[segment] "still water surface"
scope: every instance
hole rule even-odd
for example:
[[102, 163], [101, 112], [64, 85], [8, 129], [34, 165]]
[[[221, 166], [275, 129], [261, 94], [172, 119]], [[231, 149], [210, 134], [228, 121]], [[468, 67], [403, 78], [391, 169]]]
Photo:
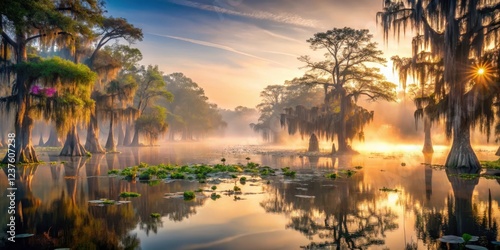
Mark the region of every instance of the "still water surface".
[[[425, 158], [421, 153], [412, 151], [376, 153], [365, 152], [357, 156], [327, 157], [309, 157], [296, 154], [262, 154], [246, 147], [227, 147], [177, 143], [162, 147], [146, 148], [123, 148], [121, 154], [94, 155], [90, 158], [59, 158], [56, 152], [40, 152], [42, 160], [50, 163], [20, 169], [17, 196], [16, 234], [29, 233], [35, 236], [17, 240], [14, 245], [2, 239], [0, 249], [50, 249], [61, 248], [84, 249], [297, 249], [308, 247], [315, 249], [403, 249], [411, 243], [422, 249], [447, 249], [437, 239], [446, 234], [461, 235], [465, 233], [480, 236], [483, 241], [498, 240], [498, 225], [500, 221], [500, 180], [482, 178], [469, 180], [457, 177], [451, 172], [438, 167], [433, 168], [428, 164], [442, 164], [447, 156], [443, 150]], [[179, 181], [154, 183], [132, 182], [107, 175], [108, 170], [119, 169], [145, 162], [150, 164], [169, 163], [177, 164], [220, 163], [220, 157], [225, 157], [228, 164], [246, 163], [249, 156], [251, 161], [276, 168], [289, 166], [298, 172], [294, 179], [277, 176], [265, 180], [247, 175], [248, 182], [241, 186], [243, 193], [239, 198], [221, 193], [221, 199], [209, 199], [211, 183], [201, 184], [196, 181]], [[128, 199], [132, 202], [120, 205], [94, 206], [88, 201], [104, 198], [117, 199], [122, 191], [139, 192], [141, 197]], [[0, 225], [8, 224], [7, 178], [3, 170], [0, 176]], [[177, 198], [165, 198], [165, 193], [181, 192], [203, 188], [206, 198], [199, 196], [192, 202]], [[334, 180], [325, 178], [325, 174], [348, 169], [357, 170], [351, 177], [343, 176]], [[217, 184], [217, 191], [232, 189], [236, 182], [227, 180]], [[496, 160], [492, 150], [478, 153], [481, 160]], [[152, 219], [150, 213], [161, 213], [161, 219]], [[397, 189], [397, 191], [380, 191], [384, 188]], [[4, 238], [6, 230], [1, 230], [0, 238]]]

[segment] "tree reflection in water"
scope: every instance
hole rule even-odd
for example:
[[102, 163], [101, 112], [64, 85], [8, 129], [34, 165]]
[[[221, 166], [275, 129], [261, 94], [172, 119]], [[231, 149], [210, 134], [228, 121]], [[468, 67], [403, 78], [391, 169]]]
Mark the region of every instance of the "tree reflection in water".
[[[16, 239], [16, 243], [12, 244], [8, 241], [0, 242], [0, 248], [11, 249], [51, 249], [63, 247], [74, 249], [139, 249], [141, 244], [137, 234], [129, 233], [138, 226], [148, 234], [152, 232], [157, 233], [162, 224], [162, 219], [166, 218], [176, 221], [180, 221], [196, 213], [196, 207], [202, 205], [204, 201], [185, 202], [181, 199], [164, 199], [164, 192], [176, 192], [187, 189], [195, 189], [196, 183], [177, 182], [168, 184], [162, 183], [157, 186], [139, 182], [134, 183], [116, 178], [101, 177], [108, 174], [104, 166], [114, 170], [117, 156], [110, 155], [96, 155], [90, 158], [66, 158], [64, 163], [47, 164], [42, 166], [32, 165], [18, 168], [16, 204], [16, 234], [31, 233], [35, 236], [22, 239]], [[131, 203], [119, 205], [107, 205], [103, 207], [89, 205], [88, 201], [102, 198], [117, 199], [122, 191], [129, 191], [141, 193], [142, 197], [134, 198]], [[149, 215], [154, 212], [160, 213], [163, 218], [159, 219], [154, 219]], [[8, 203], [1, 202], [0, 210], [7, 211]], [[37, 190], [32, 190], [33, 182], [37, 182]]]
[[[362, 172], [347, 178], [338, 179], [334, 181], [328, 180], [323, 177], [313, 177], [312, 179], [289, 183], [276, 181], [265, 187], [268, 197], [261, 202], [261, 206], [268, 212], [285, 214], [289, 219], [287, 227], [298, 231], [307, 236], [312, 242], [305, 248], [314, 248], [324, 246], [333, 246], [337, 249], [365, 249], [370, 246], [385, 245], [385, 233], [398, 228], [397, 216], [387, 204], [380, 202], [380, 198], [373, 189], [362, 182], [363, 178]], [[295, 195], [304, 193], [303, 188], [307, 188], [307, 193], [316, 195], [313, 199], [300, 198]], [[347, 158], [341, 161], [349, 161]]]
[[[479, 174], [479, 170], [459, 169], [446, 169], [448, 180], [451, 183], [453, 194], [447, 197], [445, 207], [441, 208], [433, 207], [429, 205], [414, 210], [416, 222], [415, 227], [417, 235], [429, 249], [443, 249], [447, 246], [437, 240], [443, 235], [454, 235], [461, 236], [465, 233], [480, 237], [479, 244], [485, 246], [494, 247], [488, 243], [496, 239], [498, 232], [498, 226], [491, 213], [492, 202], [490, 192], [488, 204], [483, 201], [477, 201], [473, 203], [473, 196], [474, 190], [479, 182], [479, 178], [466, 178], [470, 174]], [[425, 180], [427, 199], [428, 201], [432, 193], [432, 181], [431, 156], [426, 156]]]

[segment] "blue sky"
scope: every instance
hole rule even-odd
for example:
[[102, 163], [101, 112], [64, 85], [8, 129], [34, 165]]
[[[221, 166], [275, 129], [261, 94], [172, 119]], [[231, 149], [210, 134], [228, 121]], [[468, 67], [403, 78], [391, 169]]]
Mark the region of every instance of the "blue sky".
[[[144, 40], [135, 44], [143, 53], [143, 64], [158, 64], [165, 74], [176, 72], [182, 72], [203, 87], [210, 101], [217, 103], [220, 107], [232, 109], [239, 105], [253, 107], [260, 102], [259, 93], [266, 86], [272, 84], [281, 84], [286, 80], [301, 76], [304, 72], [303, 65], [297, 60], [297, 56], [314, 54], [305, 41], [316, 33], [335, 28], [350, 27], [360, 29], [369, 29], [388, 58], [396, 54], [409, 56], [410, 43], [403, 41], [383, 44], [381, 30], [376, 24], [375, 14], [382, 8], [382, 0], [204, 0], [111, 0], [106, 3], [108, 14], [115, 17], [123, 17], [144, 31]], [[388, 74], [392, 70], [388, 68], [383, 70]]]

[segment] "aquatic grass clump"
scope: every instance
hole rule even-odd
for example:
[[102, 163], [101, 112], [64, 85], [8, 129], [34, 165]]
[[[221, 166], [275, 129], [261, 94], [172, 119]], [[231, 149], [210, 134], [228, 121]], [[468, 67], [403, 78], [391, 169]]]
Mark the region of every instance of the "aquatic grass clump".
[[237, 186], [234, 186], [233, 190], [235, 191], [233, 192], [241, 192], [241, 188]]
[[215, 185], [210, 188], [215, 191], [217, 188]]
[[283, 173], [284, 176], [288, 177], [292, 177], [292, 178], [296, 176], [296, 172], [291, 170], [290, 171], [290, 167], [286, 167], [281, 169]]
[[149, 172], [145, 171], [141, 173], [140, 172], [139, 179], [140, 180], [150, 180], [151, 178], [151, 173]]
[[243, 186], [245, 184], [247, 179], [245, 178], [247, 177], [241, 177], [239, 181]]
[[382, 188], [378, 190], [381, 190], [379, 191], [386, 192], [397, 192], [400, 190], [396, 189], [393, 189], [385, 187]]
[[150, 216], [155, 219], [157, 219], [161, 217], [161, 214], [157, 213], [151, 213]]
[[488, 169], [500, 169], [500, 159], [493, 161], [480, 161], [482, 167]]
[[222, 197], [218, 194], [214, 193], [212, 193], [210, 197], [211, 199], [215, 201], [216, 200]]
[[330, 173], [325, 175], [326, 178], [335, 179], [339, 177], [337, 173]]
[[120, 174], [120, 170], [116, 169], [112, 169], [108, 171], [108, 175], [116, 175]]
[[185, 179], [186, 177], [184, 173], [176, 172], [175, 172], [171, 174], [170, 178], [173, 179]]
[[352, 170], [341, 170], [340, 173], [347, 175], [349, 177], [350, 177], [356, 173], [356, 171]]
[[194, 197], [196, 197], [194, 192], [192, 191], [185, 191], [183, 194], [184, 200], [192, 200], [196, 198]]
[[141, 195], [141, 194], [134, 192], [121, 192], [119, 196], [123, 198], [136, 197], [140, 197]]

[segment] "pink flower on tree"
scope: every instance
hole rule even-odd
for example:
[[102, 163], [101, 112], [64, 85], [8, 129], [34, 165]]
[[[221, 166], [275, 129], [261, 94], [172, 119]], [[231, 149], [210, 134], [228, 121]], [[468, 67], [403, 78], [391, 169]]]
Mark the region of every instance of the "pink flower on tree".
[[51, 97], [57, 92], [55, 88], [46, 88], [44, 89], [44, 93], [47, 97]]
[[51, 87], [45, 88], [41, 88], [40, 86], [36, 85], [35, 85], [31, 87], [31, 89], [30, 93], [34, 95], [43, 95], [47, 97], [51, 97], [58, 91], [54, 88], [49, 88]]
[[38, 85], [34, 85], [33, 87], [32, 85], [31, 92], [31, 93], [35, 95], [39, 95], [41, 91], [41, 89]]

